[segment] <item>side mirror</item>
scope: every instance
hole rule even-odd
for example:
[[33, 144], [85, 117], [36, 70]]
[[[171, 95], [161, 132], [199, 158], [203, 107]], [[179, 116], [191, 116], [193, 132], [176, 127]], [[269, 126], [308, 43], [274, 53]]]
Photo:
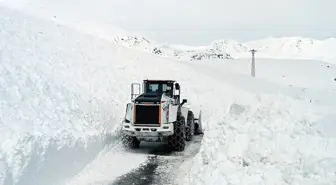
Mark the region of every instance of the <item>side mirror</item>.
[[178, 90], [180, 90], [180, 86], [177, 82], [175, 85], [175, 89]]
[[133, 101], [136, 97], [140, 95], [141, 93], [140, 88], [141, 90], [141, 85], [138, 83], [132, 83], [131, 86], [131, 101]]
[[181, 105], [181, 106], [186, 103], [187, 103], [187, 99], [183, 99]]

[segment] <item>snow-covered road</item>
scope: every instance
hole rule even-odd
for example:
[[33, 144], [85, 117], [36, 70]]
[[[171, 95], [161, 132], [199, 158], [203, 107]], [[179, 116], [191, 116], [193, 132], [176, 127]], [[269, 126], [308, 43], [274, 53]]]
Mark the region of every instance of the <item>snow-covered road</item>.
[[113, 181], [110, 185], [122, 185], [126, 184], [141, 185], [175, 185], [179, 184], [179, 179], [184, 177], [186, 171], [190, 171], [188, 163], [192, 163], [192, 158], [198, 153], [201, 146], [203, 135], [198, 135], [193, 137], [193, 141], [188, 142], [186, 148], [184, 152], [172, 152], [168, 150], [166, 145], [162, 143], [145, 143], [141, 146], [140, 153], [149, 153], [148, 158], [146, 162], [137, 168], [120, 177]]

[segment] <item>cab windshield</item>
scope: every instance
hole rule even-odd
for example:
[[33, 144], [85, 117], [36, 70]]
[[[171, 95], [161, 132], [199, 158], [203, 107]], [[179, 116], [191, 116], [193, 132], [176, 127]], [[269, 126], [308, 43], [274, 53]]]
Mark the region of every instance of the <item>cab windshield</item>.
[[152, 93], [166, 93], [167, 95], [171, 95], [172, 93], [172, 85], [174, 84], [171, 84], [163, 82], [147, 82], [147, 83], [145, 87], [145, 92]]

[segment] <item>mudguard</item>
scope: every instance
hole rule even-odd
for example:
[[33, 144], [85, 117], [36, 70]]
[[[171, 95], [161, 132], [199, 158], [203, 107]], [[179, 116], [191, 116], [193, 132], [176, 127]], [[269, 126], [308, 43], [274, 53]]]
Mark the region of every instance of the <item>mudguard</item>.
[[200, 111], [199, 114], [198, 118], [194, 120], [197, 121], [198, 127], [197, 132], [196, 130], [197, 134], [203, 134], [202, 121], [202, 111]]
[[185, 120], [185, 124], [187, 124], [187, 121], [189, 108], [185, 107], [181, 107], [181, 111], [182, 115], [183, 116]]

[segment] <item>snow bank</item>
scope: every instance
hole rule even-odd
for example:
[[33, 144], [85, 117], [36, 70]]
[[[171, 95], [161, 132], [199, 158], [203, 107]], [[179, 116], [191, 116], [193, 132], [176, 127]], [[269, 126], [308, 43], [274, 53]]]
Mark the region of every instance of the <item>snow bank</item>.
[[[94, 43], [79, 44], [82, 38], [75, 32], [71, 32], [54, 24], [46, 24], [45, 22], [33, 20], [26, 16], [16, 12], [0, 7], [0, 26], [6, 29], [0, 29], [0, 134], [0, 165], [0, 184], [48, 184], [52, 182], [60, 182], [66, 178], [70, 178], [96, 157], [97, 153], [110, 143], [113, 138], [111, 129], [115, 120], [112, 101], [105, 103], [101, 97], [92, 95], [91, 91], [82, 91], [90, 84], [92, 89], [99, 91], [100, 79], [100, 74], [96, 74], [98, 67], [92, 68], [86, 68], [85, 62], [82, 66], [74, 65], [80, 61], [90, 61], [89, 55], [82, 55], [87, 50], [98, 50], [94, 47]], [[87, 75], [93, 76], [95, 81], [85, 80], [95, 83], [88, 83], [84, 81]], [[78, 72], [80, 67], [87, 69]], [[78, 84], [74, 80], [81, 80]]]
[[[333, 64], [328, 67], [321, 63], [314, 61], [288, 60], [263, 60], [258, 62], [257, 78], [249, 78], [249, 62], [245, 60], [229, 60], [223, 61], [211, 60], [205, 61], [192, 62], [190, 66], [201, 73], [206, 74], [216, 80], [219, 86], [229, 84], [238, 89], [247, 91], [243, 96], [241, 92], [235, 95], [218, 97], [213, 101], [222, 101], [229, 98], [231, 103], [225, 111], [219, 106], [215, 108], [222, 110], [222, 117], [218, 119], [211, 119], [211, 115], [218, 117], [218, 112], [211, 114], [207, 120], [211, 120], [207, 127], [200, 152], [193, 160], [184, 180], [184, 184], [335, 184], [336, 140], [334, 136], [335, 132], [331, 131], [333, 121], [336, 116], [334, 110], [336, 106], [334, 85], [328, 81], [334, 69]], [[304, 69], [298, 71], [293, 69], [300, 69], [302, 64], [306, 64]], [[311, 71], [316, 72], [311, 75]], [[281, 78], [285, 74], [285, 79]]]
[[93, 184], [100, 185], [106, 185], [111, 184], [111, 182], [121, 176], [126, 174], [131, 171], [137, 168], [142, 164], [146, 164], [147, 160], [148, 160], [146, 152], [142, 153], [138, 151], [132, 152], [126, 149], [121, 145], [111, 145], [103, 149], [96, 158], [77, 174], [67, 180], [63, 185], [71, 185], [86, 184], [95, 185]]
[[229, 112], [223, 120], [213, 123], [207, 132], [203, 141], [201, 150], [197, 156], [193, 159], [193, 165], [184, 182], [186, 184], [230, 184], [324, 184], [335, 184], [336, 180], [335, 176], [336, 170], [336, 142], [335, 138], [331, 139], [326, 138], [321, 134], [316, 122], [318, 116], [306, 111], [310, 105], [282, 96], [271, 95], [267, 96], [263, 95], [245, 105], [239, 104], [232, 104]]

